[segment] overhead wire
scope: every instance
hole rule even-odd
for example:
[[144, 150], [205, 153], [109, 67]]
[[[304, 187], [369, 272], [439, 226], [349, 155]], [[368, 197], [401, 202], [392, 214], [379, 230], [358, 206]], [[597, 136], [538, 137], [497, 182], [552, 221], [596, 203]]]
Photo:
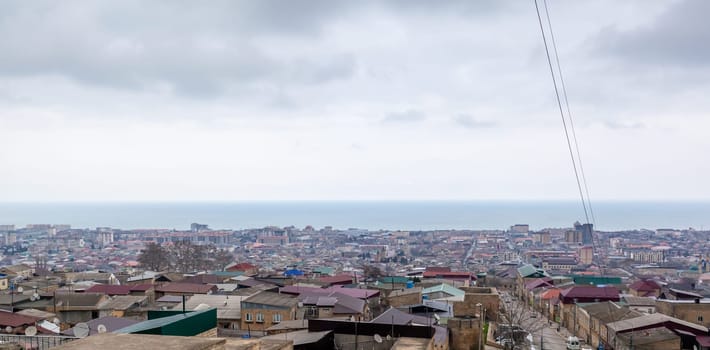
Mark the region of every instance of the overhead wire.
[[564, 129], [567, 144], [578, 189], [587, 224], [590, 222], [587, 207], [577, 166], [571, 141], [565, 116], [557, 80], [554, 69], [546, 36], [538, 3], [538, 0], [534, 0], [538, 20], [543, 41], [548, 64], [553, 83], [557, 103]]
[[573, 118], [569, 102], [564, 78], [560, 62], [553, 29], [552, 26], [548, 8], [547, 0], [543, 0], [548, 27], [552, 45], [559, 78], [561, 87], [562, 95], [567, 112], [567, 116], [569, 120], [573, 141], [576, 152], [578, 162], [586, 197], [587, 204], [593, 225], [596, 226], [596, 221], [592, 205], [582, 160], [581, 153], [578, 142], [574, 125]]

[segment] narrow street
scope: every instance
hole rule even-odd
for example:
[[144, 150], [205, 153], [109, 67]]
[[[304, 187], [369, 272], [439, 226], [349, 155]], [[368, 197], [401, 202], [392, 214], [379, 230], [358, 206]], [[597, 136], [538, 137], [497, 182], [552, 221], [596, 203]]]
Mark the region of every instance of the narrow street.
[[[569, 334], [566, 329], [561, 327], [559, 332], [557, 331], [558, 327], [558, 323], [551, 322], [545, 317], [536, 311], [531, 310], [529, 306], [525, 305], [524, 308], [526, 313], [537, 316], [522, 317], [523, 321], [521, 325], [526, 331], [532, 331], [530, 349], [541, 350], [566, 350], [566, 340]], [[520, 300], [513, 297], [506, 293], [506, 298], [517, 305], [522, 305]]]

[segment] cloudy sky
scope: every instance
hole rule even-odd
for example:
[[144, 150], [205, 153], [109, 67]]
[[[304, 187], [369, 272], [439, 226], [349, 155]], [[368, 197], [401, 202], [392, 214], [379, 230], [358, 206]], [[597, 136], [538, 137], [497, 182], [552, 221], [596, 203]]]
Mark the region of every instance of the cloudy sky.
[[[208, 6], [188, 1], [17, 1], [0, 4], [0, 179], [3, 201], [117, 200], [426, 199], [575, 199], [577, 192], [532, 1], [211, 1]], [[550, 9], [592, 200], [665, 199], [710, 199], [710, 188], [707, 184], [710, 118], [710, 26], [708, 1], [549, 1]]]

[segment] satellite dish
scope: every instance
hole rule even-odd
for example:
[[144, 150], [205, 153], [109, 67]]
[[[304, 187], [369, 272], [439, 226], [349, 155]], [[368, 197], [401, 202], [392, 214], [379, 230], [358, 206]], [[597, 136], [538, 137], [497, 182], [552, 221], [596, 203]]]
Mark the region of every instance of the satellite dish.
[[55, 317], [52, 322], [53, 323], [56, 325], [59, 325], [61, 322], [59, 318]]
[[196, 311], [205, 310], [210, 308], [210, 306], [204, 303], [200, 303], [200, 304], [196, 306], [193, 310]]
[[378, 334], [374, 334], [373, 338], [376, 343], [382, 343], [383, 341], [382, 337]]
[[82, 322], [75, 325], [74, 329], [74, 333], [75, 337], [80, 338], [84, 338], [89, 335], [90, 329], [88, 325], [88, 324]]
[[85, 246], [85, 242], [83, 238], [81, 239], [80, 239], [78, 244], [80, 245], [78, 246], [83, 248]]
[[25, 335], [28, 336], [35, 336], [37, 333], [37, 328], [34, 326], [29, 326], [25, 331]]
[[388, 341], [392, 340], [392, 336], [388, 334], [386, 337], [387, 342]]
[[13, 328], [11, 326], [7, 326], [5, 329], [6, 333], [11, 333], [13, 332]]
[[438, 321], [440, 320], [440, 316], [438, 314], [434, 314], [434, 318]]
[[98, 333], [103, 334], [101, 333], [106, 333], [107, 331], [107, 329], [105, 325], [103, 324], [99, 324], [97, 327], [97, 329]]
[[298, 302], [298, 307], [301, 308], [304, 306], [303, 302]]
[[18, 287], [17, 291], [19, 292], [17, 293], [22, 293], [24, 292], [24, 288], [20, 286], [21, 287]]

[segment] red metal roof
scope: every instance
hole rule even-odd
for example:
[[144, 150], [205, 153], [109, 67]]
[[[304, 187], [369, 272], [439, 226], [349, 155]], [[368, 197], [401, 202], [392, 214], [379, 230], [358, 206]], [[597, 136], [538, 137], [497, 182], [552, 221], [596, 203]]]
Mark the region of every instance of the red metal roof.
[[661, 288], [655, 281], [649, 280], [639, 280], [630, 285], [629, 288], [637, 291], [652, 292], [656, 291], [661, 289]]
[[330, 284], [340, 284], [345, 283], [349, 284], [353, 282], [353, 276], [349, 274], [339, 274], [341, 275], [332, 276], [328, 276], [319, 278], [319, 281], [322, 282]]
[[0, 326], [3, 327], [11, 326], [12, 327], [18, 327], [26, 325], [34, 325], [39, 319], [32, 317], [18, 314], [2, 310], [0, 310]]

